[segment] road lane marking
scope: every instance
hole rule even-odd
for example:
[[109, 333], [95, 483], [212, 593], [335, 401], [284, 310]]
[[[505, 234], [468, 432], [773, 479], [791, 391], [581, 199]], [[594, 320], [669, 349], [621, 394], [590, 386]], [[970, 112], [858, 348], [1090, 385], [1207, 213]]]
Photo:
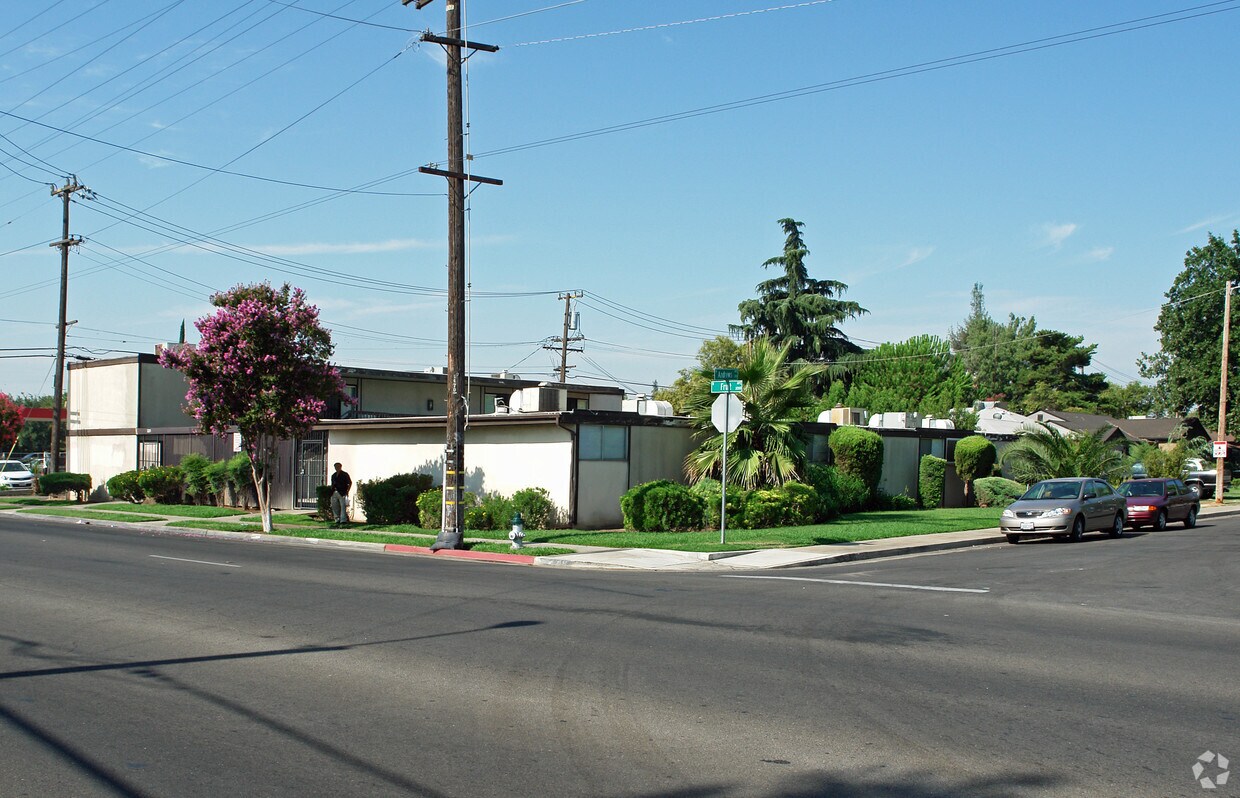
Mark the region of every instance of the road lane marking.
[[989, 593], [989, 589], [960, 588], [892, 583], [828, 579], [801, 577], [750, 575], [721, 575], [722, 578], [757, 579], [812, 582], [829, 584], [879, 587], [944, 592], [983, 594]]
[[240, 565], [231, 563], [224, 563], [204, 561], [157, 555], [147, 555], [152, 558], [176, 561], [225, 567], [244, 567]]

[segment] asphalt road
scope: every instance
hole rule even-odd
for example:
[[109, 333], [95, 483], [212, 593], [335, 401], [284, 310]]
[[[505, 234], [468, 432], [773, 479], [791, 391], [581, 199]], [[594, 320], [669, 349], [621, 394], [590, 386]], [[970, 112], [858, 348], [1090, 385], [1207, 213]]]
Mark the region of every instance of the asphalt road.
[[732, 575], [585, 572], [135, 534], [92, 526], [0, 518], [0, 796], [667, 796], [995, 797], [1240, 795], [1240, 778], [1207, 793], [1193, 780], [1192, 765], [1208, 749], [1240, 763], [1240, 677], [1240, 522], [1224, 519], [1192, 530], [1062, 544], [1035, 542], [855, 564]]

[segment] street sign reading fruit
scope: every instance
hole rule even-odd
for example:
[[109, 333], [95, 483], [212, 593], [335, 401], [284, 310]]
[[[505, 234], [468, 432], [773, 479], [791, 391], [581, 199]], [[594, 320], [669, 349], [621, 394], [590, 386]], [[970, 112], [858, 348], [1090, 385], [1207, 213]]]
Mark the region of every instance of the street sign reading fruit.
[[727, 394], [740, 392], [743, 387], [743, 381], [736, 379], [717, 379], [712, 381], [711, 386], [711, 392], [714, 394]]

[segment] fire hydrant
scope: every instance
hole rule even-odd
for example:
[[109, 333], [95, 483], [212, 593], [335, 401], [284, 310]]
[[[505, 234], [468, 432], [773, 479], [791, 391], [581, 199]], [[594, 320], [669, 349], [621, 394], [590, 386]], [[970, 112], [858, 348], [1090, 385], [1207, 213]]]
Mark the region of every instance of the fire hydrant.
[[512, 527], [508, 536], [512, 544], [512, 549], [522, 549], [524, 537], [523, 519], [520, 512], [515, 512], [511, 521]]

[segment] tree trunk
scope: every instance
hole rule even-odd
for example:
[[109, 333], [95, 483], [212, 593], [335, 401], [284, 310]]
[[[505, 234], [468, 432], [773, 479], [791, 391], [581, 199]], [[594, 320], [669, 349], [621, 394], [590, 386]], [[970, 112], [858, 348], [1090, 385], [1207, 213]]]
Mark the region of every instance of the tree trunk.
[[273, 529], [270, 502], [270, 491], [269, 470], [270, 453], [261, 436], [250, 455], [251, 470], [256, 491], [259, 508], [262, 520], [262, 528], [264, 533], [271, 533]]

